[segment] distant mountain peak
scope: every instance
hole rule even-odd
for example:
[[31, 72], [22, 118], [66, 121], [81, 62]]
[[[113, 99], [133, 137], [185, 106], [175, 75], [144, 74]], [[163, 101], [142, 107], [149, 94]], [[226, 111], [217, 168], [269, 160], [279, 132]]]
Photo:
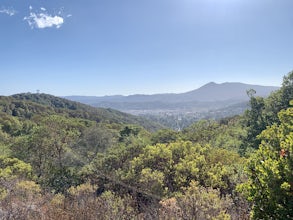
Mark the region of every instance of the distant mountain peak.
[[241, 102], [249, 100], [246, 91], [250, 89], [254, 89], [257, 96], [268, 96], [273, 91], [277, 90], [279, 87], [253, 85], [236, 82], [228, 82], [222, 83], [210, 82], [197, 89], [188, 92], [176, 94], [175, 93], [165, 94], [143, 95], [117, 96], [97, 97], [88, 99], [88, 97], [80, 98], [69, 97], [69, 99], [100, 107], [108, 107], [124, 111], [133, 110], [150, 111], [148, 110], [157, 111], [163, 111], [173, 109], [184, 111], [181, 109], [190, 109], [194, 111], [200, 103], [223, 102], [221, 103]]
[[207, 87], [211, 86], [220, 85], [215, 82], [210, 82], [206, 84], [201, 87]]
[[[185, 93], [185, 100], [188, 101], [201, 101], [205, 102], [214, 101], [237, 100], [241, 101], [248, 100], [248, 95], [247, 97], [246, 91], [250, 89], [254, 89], [257, 92], [256, 95], [261, 96], [266, 96], [270, 94], [270, 92], [271, 92], [278, 89], [278, 87], [253, 85], [237, 82], [227, 82], [221, 83], [209, 82], [201, 87], [192, 91]], [[184, 98], [181, 99], [184, 100]]]

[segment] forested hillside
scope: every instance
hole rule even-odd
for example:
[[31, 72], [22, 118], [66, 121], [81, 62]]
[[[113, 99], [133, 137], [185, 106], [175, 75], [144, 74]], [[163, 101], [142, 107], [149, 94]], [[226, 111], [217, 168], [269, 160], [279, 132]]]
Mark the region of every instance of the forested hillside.
[[248, 91], [250, 108], [243, 115], [217, 120], [201, 120], [180, 131], [165, 129], [154, 123], [110, 109], [98, 109], [45, 94], [23, 94], [0, 98], [0, 219], [222, 219], [293, 219], [293, 157], [293, 71], [284, 77], [281, 88], [266, 98], [257, 97], [253, 90]]
[[24, 93], [22, 94], [17, 94], [10, 97], [0, 97], [0, 106], [3, 112], [5, 112], [14, 116], [25, 117], [23, 118], [29, 119], [36, 114], [46, 115], [59, 114], [67, 117], [87, 119], [88, 120], [95, 121], [99, 123], [105, 123], [134, 124], [139, 125], [150, 131], [154, 131], [163, 127], [156, 123], [128, 114], [112, 109], [96, 108], [76, 102], [72, 101], [46, 94], [38, 94]]

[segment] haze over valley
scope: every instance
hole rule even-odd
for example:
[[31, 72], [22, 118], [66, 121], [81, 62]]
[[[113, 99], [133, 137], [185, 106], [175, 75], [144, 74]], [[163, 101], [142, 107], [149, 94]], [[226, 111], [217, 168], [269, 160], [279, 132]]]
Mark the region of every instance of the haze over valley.
[[180, 130], [198, 120], [203, 119], [217, 119], [242, 114], [248, 107], [248, 103], [249, 97], [247, 93], [251, 89], [255, 91], [257, 96], [266, 97], [273, 91], [277, 90], [280, 87], [270, 86], [251, 85], [242, 83], [225, 83], [219, 84], [212, 82], [202, 86], [199, 88], [188, 92], [175, 94], [177, 93], [145, 95], [134, 95], [124, 96], [120, 95], [96, 97], [97, 96], [70, 96], [64, 97], [70, 100], [76, 101], [96, 107], [111, 108], [128, 113], [141, 116], [153, 120], [173, 129]]

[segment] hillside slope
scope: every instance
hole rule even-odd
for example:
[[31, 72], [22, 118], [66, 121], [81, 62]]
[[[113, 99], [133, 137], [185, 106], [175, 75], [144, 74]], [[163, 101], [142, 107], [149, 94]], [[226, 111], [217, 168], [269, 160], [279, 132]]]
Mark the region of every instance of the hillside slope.
[[36, 114], [45, 115], [56, 114], [60, 114], [69, 116], [69, 117], [86, 119], [98, 122], [105, 123], [130, 124], [140, 125], [148, 130], [156, 130], [163, 127], [158, 124], [145, 119], [115, 110], [111, 109], [95, 108], [87, 105], [72, 101], [50, 95], [46, 94], [38, 94], [25, 93], [21, 94], [17, 94], [9, 97], [0, 96], [0, 111], [16, 116], [22, 117], [29, 118]]

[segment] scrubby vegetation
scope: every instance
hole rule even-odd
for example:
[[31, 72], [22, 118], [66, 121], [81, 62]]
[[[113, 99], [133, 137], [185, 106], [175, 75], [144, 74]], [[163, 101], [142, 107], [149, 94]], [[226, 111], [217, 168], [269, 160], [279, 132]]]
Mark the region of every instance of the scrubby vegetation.
[[98, 109], [45, 94], [21, 94], [10, 97], [0, 97], [0, 219], [251, 219], [293, 219], [293, 161], [292, 157], [293, 147], [293, 110], [292, 106], [293, 94], [293, 71], [284, 78], [281, 89], [273, 93], [268, 98], [254, 97], [254, 91], [247, 91], [250, 98], [250, 108], [244, 115], [218, 120], [202, 120], [179, 132], [167, 129], [159, 130], [160, 126], [148, 121], [112, 110]]

